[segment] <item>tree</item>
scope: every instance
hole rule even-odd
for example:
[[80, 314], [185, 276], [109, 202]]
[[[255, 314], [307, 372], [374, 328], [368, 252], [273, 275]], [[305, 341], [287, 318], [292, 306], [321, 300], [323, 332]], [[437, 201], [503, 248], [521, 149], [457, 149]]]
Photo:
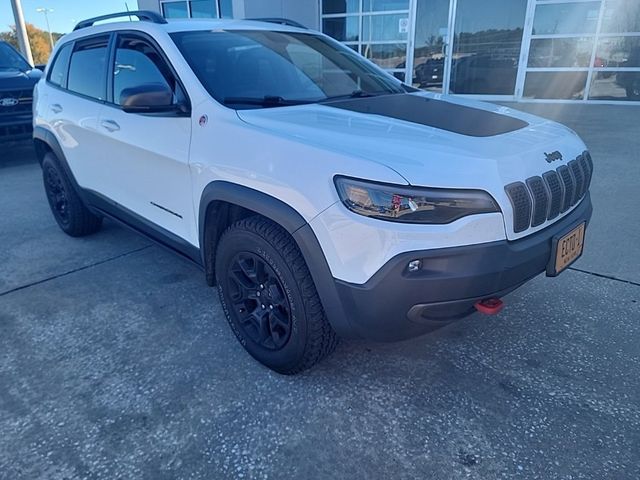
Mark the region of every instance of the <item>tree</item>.
[[[48, 33], [27, 22], [26, 27], [34, 61], [35, 64], [46, 64], [51, 53], [51, 47]], [[10, 32], [0, 32], [0, 40], [6, 41], [18, 49], [18, 44], [15, 26], [12, 26]], [[63, 34], [56, 33], [52, 34], [55, 43]]]

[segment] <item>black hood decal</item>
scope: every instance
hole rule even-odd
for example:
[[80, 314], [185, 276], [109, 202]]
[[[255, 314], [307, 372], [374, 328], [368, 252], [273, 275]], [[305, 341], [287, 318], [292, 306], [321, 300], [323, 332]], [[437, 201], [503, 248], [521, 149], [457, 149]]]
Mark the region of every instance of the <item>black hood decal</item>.
[[325, 103], [324, 105], [348, 110], [361, 113], [380, 115], [436, 128], [464, 135], [478, 137], [487, 137], [506, 133], [526, 127], [528, 123], [516, 118], [479, 109], [460, 105], [444, 101], [411, 94], [393, 94], [388, 95], [340, 100]]

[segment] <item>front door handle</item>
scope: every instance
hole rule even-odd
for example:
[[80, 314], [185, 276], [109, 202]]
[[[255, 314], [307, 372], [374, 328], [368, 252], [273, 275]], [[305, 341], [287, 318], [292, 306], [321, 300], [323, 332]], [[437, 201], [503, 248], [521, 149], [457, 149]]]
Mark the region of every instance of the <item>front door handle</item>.
[[50, 107], [50, 108], [52, 112], [57, 114], [63, 111], [63, 107], [59, 104], [52, 104]]
[[109, 120], [104, 120], [101, 122], [101, 126], [108, 131], [111, 132], [119, 131], [120, 130], [120, 126], [115, 121]]

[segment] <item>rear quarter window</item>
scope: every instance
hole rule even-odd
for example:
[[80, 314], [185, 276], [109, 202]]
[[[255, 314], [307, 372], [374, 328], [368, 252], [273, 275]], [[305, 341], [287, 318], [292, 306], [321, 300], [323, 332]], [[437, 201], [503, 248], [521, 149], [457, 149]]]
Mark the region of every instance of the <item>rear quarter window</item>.
[[67, 78], [69, 69], [69, 65], [72, 49], [72, 44], [66, 44], [60, 49], [52, 63], [49, 74], [48, 81], [54, 85], [64, 88], [67, 86]]

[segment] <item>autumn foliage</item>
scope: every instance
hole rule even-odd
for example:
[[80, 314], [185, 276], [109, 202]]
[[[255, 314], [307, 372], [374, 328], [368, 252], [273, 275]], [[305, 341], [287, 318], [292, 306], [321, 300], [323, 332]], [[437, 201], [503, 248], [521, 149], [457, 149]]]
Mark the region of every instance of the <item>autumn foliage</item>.
[[[51, 53], [51, 47], [48, 32], [42, 30], [27, 22], [26, 26], [35, 65], [46, 64], [46, 63]], [[0, 32], [0, 40], [6, 41], [18, 49], [18, 43], [16, 35], [15, 27], [12, 27], [11, 31], [5, 32]], [[53, 33], [54, 42], [62, 36], [61, 34]]]

